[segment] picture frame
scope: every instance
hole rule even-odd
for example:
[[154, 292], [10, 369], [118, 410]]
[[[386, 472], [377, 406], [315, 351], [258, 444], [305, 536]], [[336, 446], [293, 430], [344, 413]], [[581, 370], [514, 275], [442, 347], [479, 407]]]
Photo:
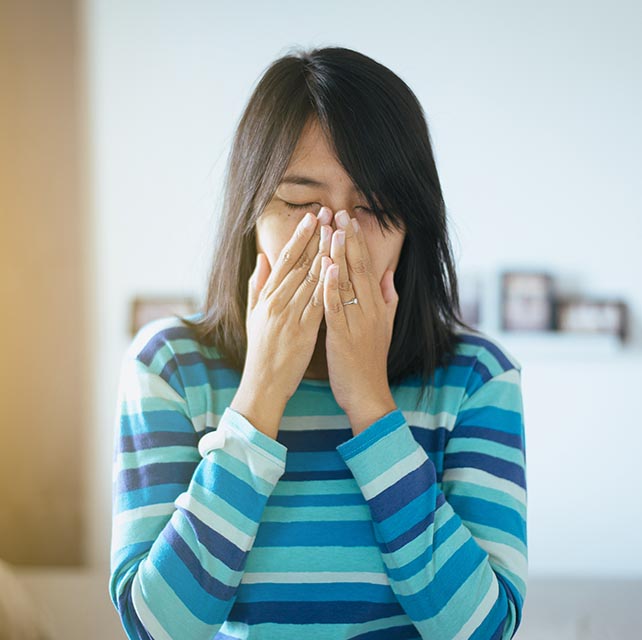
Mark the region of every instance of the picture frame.
[[500, 323], [502, 331], [550, 331], [554, 329], [555, 323], [554, 308], [555, 310], [554, 280], [551, 274], [546, 272], [518, 271], [505, 271], [500, 273]]
[[630, 326], [629, 309], [627, 304], [623, 299], [592, 298], [573, 296], [558, 299], [556, 306], [555, 324], [558, 330], [564, 332], [576, 332], [596, 334], [605, 334], [617, 336], [623, 342], [628, 339]]
[[174, 315], [186, 316], [194, 313], [198, 310], [196, 300], [190, 296], [147, 296], [141, 295], [133, 298], [131, 303], [129, 328], [131, 336], [134, 337], [141, 327], [153, 320]]

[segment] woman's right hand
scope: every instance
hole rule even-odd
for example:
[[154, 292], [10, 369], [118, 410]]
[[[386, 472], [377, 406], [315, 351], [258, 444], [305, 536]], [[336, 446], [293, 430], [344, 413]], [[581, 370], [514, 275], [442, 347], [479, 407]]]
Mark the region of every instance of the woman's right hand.
[[[277, 395], [284, 407], [299, 385], [312, 357], [324, 311], [322, 256], [330, 256], [331, 227], [329, 223], [332, 213], [324, 206], [316, 218], [311, 212], [300, 221], [291, 237], [281, 251], [272, 270], [264, 253], [258, 253], [256, 267], [249, 281], [246, 319], [247, 351], [241, 384], [249, 379], [250, 388], [259, 385]], [[313, 222], [310, 227], [303, 226], [307, 217]], [[329, 212], [322, 217], [323, 208]]]

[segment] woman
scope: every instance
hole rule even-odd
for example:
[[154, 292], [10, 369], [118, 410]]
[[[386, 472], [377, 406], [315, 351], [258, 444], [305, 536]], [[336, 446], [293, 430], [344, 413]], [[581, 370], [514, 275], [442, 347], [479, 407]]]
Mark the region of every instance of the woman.
[[390, 70], [360, 53], [345, 48], [325, 48], [283, 56], [269, 67], [250, 98], [234, 139], [206, 304], [202, 313], [153, 321], [141, 328], [123, 358], [115, 443], [110, 595], [129, 637], [156, 638], [501, 639], [513, 637], [521, 621], [527, 577], [525, 449], [520, 363], [495, 341], [461, 322], [444, 204], [422, 108], [410, 88]]

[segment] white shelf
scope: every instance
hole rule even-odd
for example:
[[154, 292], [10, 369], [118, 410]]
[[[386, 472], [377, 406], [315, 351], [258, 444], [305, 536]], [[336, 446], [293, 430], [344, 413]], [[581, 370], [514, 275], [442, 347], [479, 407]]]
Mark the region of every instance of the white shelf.
[[548, 332], [486, 330], [488, 334], [495, 337], [503, 346], [519, 360], [529, 358], [545, 359], [568, 358], [573, 359], [627, 357], [642, 357], [642, 351], [623, 344], [618, 337], [605, 334], [596, 334], [548, 331]]

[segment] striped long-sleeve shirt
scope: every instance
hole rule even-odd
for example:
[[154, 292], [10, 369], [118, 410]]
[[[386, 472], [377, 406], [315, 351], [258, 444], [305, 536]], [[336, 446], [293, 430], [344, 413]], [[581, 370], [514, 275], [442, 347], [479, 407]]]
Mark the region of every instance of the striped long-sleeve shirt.
[[[110, 594], [128, 637], [182, 640], [275, 638], [281, 640], [510, 639], [519, 627], [526, 590], [527, 566], [525, 441], [521, 387], [521, 365], [497, 341], [482, 333], [461, 332], [455, 356], [435, 373], [433, 397], [415, 410], [419, 377], [390, 388], [397, 407], [354, 437], [347, 417], [335, 401], [329, 381], [303, 379], [287, 405], [275, 440], [230, 408], [242, 374], [230, 368], [214, 349], [199, 343], [177, 317], [154, 320], [140, 329], [122, 359], [114, 440], [113, 497]], [[199, 451], [200, 438], [215, 430], [221, 435]]]

